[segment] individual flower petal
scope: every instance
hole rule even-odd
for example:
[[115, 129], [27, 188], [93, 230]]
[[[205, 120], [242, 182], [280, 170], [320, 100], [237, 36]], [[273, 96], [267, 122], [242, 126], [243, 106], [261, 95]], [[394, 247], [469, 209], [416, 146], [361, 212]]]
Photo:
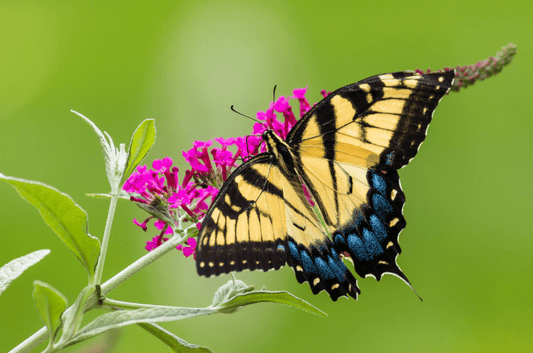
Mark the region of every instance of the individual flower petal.
[[171, 158], [169, 157], [165, 157], [164, 159], [160, 160], [154, 160], [154, 162], [152, 164], [152, 168], [161, 172], [166, 172], [164, 171], [169, 170], [172, 164], [173, 163]]
[[284, 96], [280, 96], [276, 101], [274, 104], [274, 109], [279, 112], [283, 113], [285, 111], [290, 107], [288, 99], [287, 100]]
[[196, 253], [195, 255], [196, 245], [196, 239], [194, 238], [188, 238], [187, 240], [187, 244], [190, 246], [183, 247], [183, 253], [185, 257], [189, 257], [189, 256], [193, 255], [194, 259], [196, 259]]
[[191, 199], [188, 192], [184, 189], [180, 189], [179, 191], [174, 193], [168, 198], [168, 202], [175, 208], [179, 207], [184, 204], [186, 205], [191, 203]]
[[237, 138], [230, 138], [226, 139], [222, 138], [215, 138], [214, 140], [218, 142], [219, 144], [223, 146], [223, 150], [224, 149], [234, 144], [236, 139]]
[[196, 238], [192, 237], [191, 237], [187, 239], [187, 244], [191, 247], [196, 248], [197, 244]]
[[213, 142], [212, 140], [207, 140], [209, 141], [194, 141], [193, 144], [194, 147], [199, 149], [203, 149], [211, 146]]
[[[159, 230], [162, 231], [164, 228], [165, 230], [164, 234], [173, 234], [173, 231], [171, 227], [167, 225], [165, 221], [158, 219], [158, 220], [154, 222], [154, 226]], [[166, 230], [165, 228], [166, 226]]]
[[189, 257], [191, 255], [195, 253], [195, 249], [190, 247], [184, 247], [183, 249], [183, 253], [185, 257]]

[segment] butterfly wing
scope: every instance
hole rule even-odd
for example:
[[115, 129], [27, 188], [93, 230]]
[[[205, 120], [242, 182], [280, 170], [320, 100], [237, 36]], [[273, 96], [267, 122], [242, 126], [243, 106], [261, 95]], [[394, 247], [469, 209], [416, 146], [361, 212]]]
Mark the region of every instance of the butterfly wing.
[[224, 184], [203, 220], [198, 239], [196, 255], [197, 270], [200, 275], [209, 276], [233, 271], [278, 269], [288, 262], [295, 272], [297, 280], [301, 283], [308, 281], [314, 294], [326, 289], [333, 300], [348, 294], [356, 298], [359, 292], [355, 279], [337, 254], [330, 239], [325, 235], [317, 217], [303, 194], [301, 183], [294, 178], [283, 173], [269, 154], [263, 154], [255, 157], [235, 170]]
[[207, 276], [236, 271], [261, 269], [265, 271], [272, 269], [278, 269], [286, 263], [286, 253], [283, 248], [286, 242], [286, 221], [283, 200], [283, 191], [279, 186], [275, 177], [275, 169], [272, 165], [270, 156], [261, 154], [246, 162], [233, 172], [220, 190], [204, 219], [199, 233], [197, 245], [197, 270], [199, 274]]
[[356, 272], [363, 277], [373, 276], [379, 280], [384, 273], [393, 273], [409, 283], [395, 261], [401, 251], [397, 237], [406, 224], [402, 211], [405, 199], [396, 170], [406, 165], [416, 154], [426, 135], [426, 131], [436, 107], [443, 95], [450, 89], [454, 76], [454, 71], [420, 75], [413, 72], [400, 72], [375, 76], [337, 90], [313, 107], [288, 134], [287, 141], [296, 157], [298, 172], [310, 190], [320, 209], [337, 251], [347, 253], [353, 262]]

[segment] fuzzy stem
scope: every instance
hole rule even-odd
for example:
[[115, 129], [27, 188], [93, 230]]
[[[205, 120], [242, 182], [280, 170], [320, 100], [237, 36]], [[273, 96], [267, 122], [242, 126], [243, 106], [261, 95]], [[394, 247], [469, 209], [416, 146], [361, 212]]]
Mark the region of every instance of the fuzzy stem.
[[108, 212], [108, 216], [106, 222], [106, 224], [103, 237], [102, 242], [101, 250], [95, 273], [95, 278], [94, 282], [96, 285], [100, 285], [106, 256], [112, 225], [115, 211], [118, 199], [118, 193], [112, 195]]
[[196, 226], [193, 225], [183, 232], [184, 236], [180, 237], [176, 235], [171, 238], [160, 246], [143, 256], [106, 282], [101, 287], [101, 293], [103, 297], [110, 292], [126, 280], [154, 261], [161, 257], [173, 249], [178, 245], [185, 242], [190, 237], [189, 233], [195, 230]]
[[[172, 250], [178, 245], [186, 241], [198, 228], [194, 225], [184, 230], [182, 238], [176, 235], [172, 237], [167, 241], [157, 248], [140, 258], [103, 284], [101, 287], [101, 296], [105, 296], [119, 285], [148, 265]], [[9, 353], [20, 353], [29, 352], [47, 339], [49, 335], [45, 326], [10, 351]], [[99, 307], [99, 299], [95, 293], [88, 300], [86, 306], [86, 312]], [[72, 309], [72, 305], [63, 314], [65, 317]]]

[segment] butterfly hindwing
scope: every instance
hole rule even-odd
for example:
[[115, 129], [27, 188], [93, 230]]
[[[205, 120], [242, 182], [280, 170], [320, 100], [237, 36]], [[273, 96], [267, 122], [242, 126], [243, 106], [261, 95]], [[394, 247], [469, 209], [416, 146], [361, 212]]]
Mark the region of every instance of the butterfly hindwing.
[[367, 203], [354, 211], [353, 216], [354, 221], [335, 229], [332, 236], [337, 249], [348, 254], [356, 271], [361, 277], [372, 276], [379, 280], [384, 273], [391, 273], [398, 276], [408, 283], [410, 283], [395, 262], [401, 251], [398, 241], [399, 234], [406, 224], [402, 211], [405, 197], [400, 187], [397, 171], [391, 170], [387, 172], [369, 169], [367, 175], [369, 189], [367, 193]]

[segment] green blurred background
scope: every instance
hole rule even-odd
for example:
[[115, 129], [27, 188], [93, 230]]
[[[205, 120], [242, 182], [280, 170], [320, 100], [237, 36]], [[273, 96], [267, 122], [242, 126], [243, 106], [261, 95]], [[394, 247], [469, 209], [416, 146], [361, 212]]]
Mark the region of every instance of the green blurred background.
[[[269, 106], [273, 85], [278, 85], [277, 95], [289, 95], [294, 88], [309, 85], [309, 99], [318, 101], [321, 89], [332, 90], [375, 74], [408, 69], [420, 69], [472, 64], [494, 54], [511, 41], [519, 46], [514, 62], [499, 75], [445, 98], [437, 110], [428, 137], [415, 161], [400, 173], [408, 202], [404, 209], [408, 224], [401, 237], [403, 252], [398, 262], [424, 300], [423, 304], [400, 279], [388, 275], [379, 283], [370, 278], [358, 281], [363, 293], [358, 301], [342, 299], [333, 303], [325, 292], [313, 297], [308, 285], [298, 284], [290, 267], [274, 272], [245, 272], [236, 277], [259, 288], [290, 291], [330, 314], [325, 319], [281, 305], [258, 304], [231, 315], [214, 315], [162, 325], [189, 342], [204, 345], [218, 352], [326, 351], [353, 352], [528, 352], [532, 350], [533, 312], [531, 302], [533, 262], [532, 199], [533, 146], [531, 108], [533, 4], [529, 1], [489, 1], [410, 2], [392, 1], [369, 2], [281, 1], [258, 3], [246, 1], [151, 2], [129, 1], [0, 1], [0, 173], [45, 182], [71, 195], [89, 214], [91, 234], [102, 237], [108, 202], [85, 197], [85, 193], [108, 191], [101, 152], [92, 130], [69, 109], [80, 111], [113, 136], [116, 143], [127, 142], [136, 126], [145, 118], [156, 118], [157, 141], [146, 163], [169, 155], [185, 171], [180, 151], [189, 149], [193, 141], [250, 134], [251, 122], [229, 111], [231, 105], [249, 116]], [[0, 186], [1, 264], [38, 249], [51, 248], [51, 254], [16, 280], [0, 299], [0, 352], [11, 349], [42, 326], [31, 297], [34, 278], [55, 285], [72, 303], [87, 280], [83, 268], [32, 208], [5, 182]], [[231, 277], [198, 278], [193, 260], [174, 252], [148, 267], [110, 294], [113, 299], [169, 305], [199, 307], [210, 305], [213, 292]], [[105, 280], [145, 253], [144, 243], [149, 237], [130, 221], [145, 216], [134, 204], [123, 201], [117, 212], [104, 275]], [[139, 327], [131, 326], [121, 330], [112, 352], [168, 352], [166, 347]], [[68, 350], [72, 351], [102, 346], [98, 337]]]

